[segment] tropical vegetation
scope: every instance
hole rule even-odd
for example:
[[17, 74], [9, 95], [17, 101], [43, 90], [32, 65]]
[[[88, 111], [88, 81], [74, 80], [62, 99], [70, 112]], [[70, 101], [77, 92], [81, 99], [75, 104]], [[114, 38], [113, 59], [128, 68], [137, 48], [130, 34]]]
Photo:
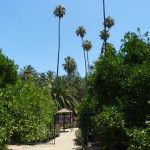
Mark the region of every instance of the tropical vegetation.
[[76, 35], [81, 37], [81, 46], [83, 51], [85, 70], [85, 76], [81, 78], [75, 59], [68, 55], [64, 60], [62, 67], [66, 71], [66, 75], [59, 75], [60, 41], [60, 21], [65, 14], [66, 10], [64, 6], [58, 5], [54, 10], [54, 16], [59, 18], [58, 27], [58, 46], [57, 69], [56, 73], [50, 70], [46, 72], [37, 72], [32, 65], [25, 66], [18, 72], [19, 66], [12, 60], [3, 54], [2, 49], [0, 49], [0, 135], [0, 150], [6, 150], [9, 143], [22, 144], [20, 143], [28, 144], [50, 140], [52, 138], [51, 134], [54, 122], [54, 117], [58, 109], [66, 108], [73, 111], [78, 118], [78, 125], [80, 130], [76, 132], [77, 142], [83, 146], [87, 144], [86, 142], [94, 142], [100, 144], [101, 149], [106, 150], [116, 150], [120, 149], [133, 150], [146, 150], [150, 149], [150, 81], [150, 43], [147, 31], [143, 36], [138, 27], [137, 33], [133, 32], [127, 32], [121, 40], [121, 45], [119, 50], [116, 50], [112, 43], [107, 42], [110, 36], [109, 31], [116, 22], [109, 16], [105, 18], [105, 13], [104, 16], [104, 30], [100, 31], [100, 38], [102, 41], [101, 54], [91, 67], [89, 61], [89, 51], [92, 47], [92, 42], [88, 40], [84, 40], [86, 33], [84, 26], [80, 26], [75, 30]]

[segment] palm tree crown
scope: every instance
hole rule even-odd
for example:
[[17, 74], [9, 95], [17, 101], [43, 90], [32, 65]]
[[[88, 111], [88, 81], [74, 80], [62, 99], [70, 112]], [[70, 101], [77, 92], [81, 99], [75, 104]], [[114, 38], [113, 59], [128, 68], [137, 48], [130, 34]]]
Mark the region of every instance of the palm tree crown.
[[78, 35], [76, 36], [80, 36], [83, 40], [83, 38], [86, 33], [86, 31], [84, 27], [83, 26], [79, 26], [76, 30], [75, 33]]
[[36, 70], [30, 65], [26, 65], [28, 66], [24, 66], [23, 69], [22, 68], [19, 74], [22, 80], [32, 80], [36, 75]]
[[[113, 20], [109, 15], [105, 20], [105, 22], [104, 20], [105, 24], [105, 25], [109, 30], [113, 25], [114, 27], [115, 22], [114, 18]], [[103, 24], [104, 24], [104, 23], [103, 23]]]
[[110, 35], [109, 31], [102, 30], [101, 32], [100, 30], [100, 35], [99, 35], [101, 39], [105, 41], [106, 39], [107, 41]]
[[[76, 36], [80, 36], [82, 40], [82, 46], [83, 44], [83, 38], [86, 33], [86, 31], [84, 27], [83, 26], [79, 26], [76, 30], [75, 33], [78, 35]], [[86, 61], [85, 50], [83, 50], [84, 54], [85, 68], [85, 73], [87, 76], [87, 68]]]
[[88, 52], [92, 47], [92, 42], [88, 40], [85, 40], [82, 45], [83, 49], [87, 52], [87, 58], [88, 70], [90, 68], [89, 61], [89, 57]]
[[63, 66], [65, 71], [67, 72], [68, 76], [69, 76], [74, 73], [74, 72], [77, 68], [76, 62], [75, 62], [74, 58], [72, 58], [69, 56], [63, 60], [65, 60], [65, 63], [61, 66]]
[[60, 20], [65, 14], [65, 10], [66, 11], [65, 7], [61, 6], [63, 5], [60, 5], [56, 6], [56, 7], [53, 14], [57, 17], [59, 17]]
[[75, 88], [71, 87], [68, 86], [68, 81], [65, 76], [60, 76], [53, 81], [55, 82], [52, 82], [51, 90], [52, 98], [55, 102], [57, 107], [59, 108], [57, 109], [67, 108], [75, 111], [75, 110], [78, 106], [78, 102], [76, 100], [75, 96], [77, 92]]
[[85, 40], [82, 45], [83, 49], [87, 51], [89, 51], [92, 47], [92, 42], [88, 40]]

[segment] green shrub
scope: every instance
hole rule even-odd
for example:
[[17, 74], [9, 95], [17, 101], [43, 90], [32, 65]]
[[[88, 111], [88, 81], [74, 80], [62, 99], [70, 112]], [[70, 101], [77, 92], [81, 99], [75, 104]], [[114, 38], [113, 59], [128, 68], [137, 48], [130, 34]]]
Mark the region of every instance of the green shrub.
[[133, 128], [129, 130], [128, 131], [128, 136], [129, 134], [130, 140], [128, 150], [149, 150], [150, 148], [150, 129], [148, 128], [144, 129], [140, 128]]
[[16, 83], [17, 79], [17, 72], [18, 66], [14, 64], [14, 61], [9, 59], [9, 58], [2, 53], [2, 49], [0, 49], [0, 88], [2, 88], [6, 87], [7, 83], [8, 84], [12, 85]]
[[0, 102], [0, 150], [2, 150], [6, 149], [6, 148], [9, 143], [10, 136], [11, 134], [11, 130], [12, 120], [8, 112], [7, 113], [7, 109], [3, 106], [1, 99]]
[[[53, 101], [51, 99], [50, 94], [47, 89], [42, 89], [34, 85], [34, 83], [28, 82], [18, 82], [17, 84], [13, 86], [9, 86], [6, 88], [2, 90], [1, 98], [6, 110], [6, 114], [3, 118], [7, 120], [8, 123], [12, 118], [13, 121], [14, 120], [9, 127], [5, 128], [5, 124], [2, 125], [2, 129], [4, 127], [7, 131], [7, 133], [11, 136], [7, 138], [7, 142], [10, 139], [12, 143], [31, 143], [41, 141], [48, 139], [49, 139], [49, 132], [50, 128], [53, 123], [53, 117], [57, 110], [55, 105]], [[6, 119], [8, 114], [9, 115], [11, 119]], [[4, 140], [3, 143], [5, 143]]]
[[95, 130], [94, 132], [99, 135], [99, 142], [100, 142], [103, 149], [106, 150], [114, 150], [116, 149], [118, 145], [122, 144], [122, 145], [126, 146], [128, 139], [127, 135], [126, 134], [126, 130], [124, 126], [123, 114], [120, 112], [118, 110], [116, 106], [103, 106], [103, 110], [97, 115], [95, 116], [93, 124], [93, 129]]
[[22, 85], [18, 85], [22, 87], [22, 91], [20, 93], [20, 89], [18, 92], [18, 87], [16, 87], [18, 95], [16, 96], [14, 101], [13, 104], [13, 111], [15, 112], [13, 115], [16, 119], [14, 126], [14, 133], [18, 133], [17, 134], [19, 137], [20, 142], [32, 142], [44, 140], [49, 138], [49, 129], [51, 124], [53, 124], [52, 120], [53, 118], [54, 112], [55, 114], [56, 108], [54, 102], [51, 100], [50, 93], [47, 93], [50, 95], [46, 95], [44, 89], [41, 89], [35, 86], [35, 85], [31, 83], [27, 83]]

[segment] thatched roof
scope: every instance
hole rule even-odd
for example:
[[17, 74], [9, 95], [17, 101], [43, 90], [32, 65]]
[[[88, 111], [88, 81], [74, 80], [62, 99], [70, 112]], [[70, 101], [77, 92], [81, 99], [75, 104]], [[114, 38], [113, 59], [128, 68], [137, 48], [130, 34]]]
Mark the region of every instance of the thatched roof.
[[67, 113], [71, 113], [73, 112], [65, 108], [62, 109], [56, 112], [59, 114]]

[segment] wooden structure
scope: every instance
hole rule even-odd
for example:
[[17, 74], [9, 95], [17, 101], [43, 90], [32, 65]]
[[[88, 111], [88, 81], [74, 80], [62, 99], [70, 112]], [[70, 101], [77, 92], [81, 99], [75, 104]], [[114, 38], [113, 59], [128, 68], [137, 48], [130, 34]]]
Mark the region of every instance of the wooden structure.
[[57, 112], [58, 119], [58, 123], [61, 124], [63, 124], [63, 130], [65, 133], [65, 125], [66, 123], [70, 123], [71, 128], [72, 127], [73, 117], [72, 113], [74, 113], [72, 111], [65, 108], [62, 109]]

